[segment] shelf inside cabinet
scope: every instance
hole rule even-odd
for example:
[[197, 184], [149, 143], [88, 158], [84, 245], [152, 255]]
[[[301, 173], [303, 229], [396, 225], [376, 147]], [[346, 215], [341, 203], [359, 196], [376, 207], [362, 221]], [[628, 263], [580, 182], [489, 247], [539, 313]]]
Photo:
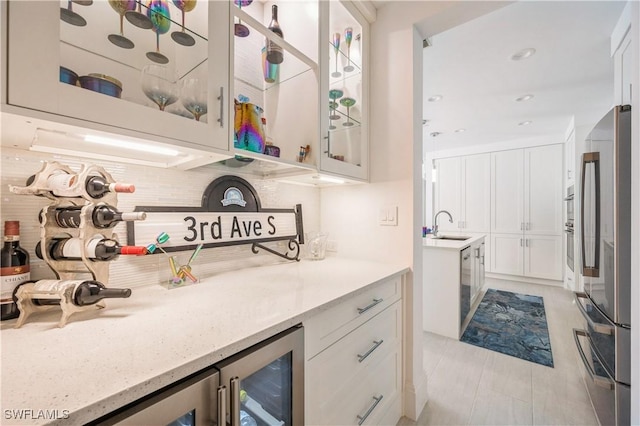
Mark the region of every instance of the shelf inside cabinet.
[[300, 176], [318, 172], [315, 166], [306, 163], [302, 163], [281, 158], [247, 151], [239, 149], [235, 149], [236, 157], [213, 163], [212, 167], [226, 171], [251, 175], [263, 178], [278, 178]]

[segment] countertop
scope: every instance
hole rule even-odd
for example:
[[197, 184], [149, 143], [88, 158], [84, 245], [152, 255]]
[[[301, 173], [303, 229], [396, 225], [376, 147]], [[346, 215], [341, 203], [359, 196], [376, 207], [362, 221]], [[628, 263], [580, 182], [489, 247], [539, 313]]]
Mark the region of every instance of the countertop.
[[[263, 340], [339, 303], [343, 300], [387, 279], [401, 275], [409, 270], [406, 266], [329, 257], [321, 261], [303, 260], [299, 262], [244, 269], [220, 274], [203, 280], [198, 284], [169, 290], [157, 284], [135, 288], [130, 298], [107, 300], [107, 309], [74, 314], [64, 328], [57, 328], [60, 311], [54, 308], [51, 312], [32, 315], [21, 329], [13, 329], [16, 320], [3, 321], [0, 335], [2, 346], [1, 384], [2, 388], [2, 424], [40, 424], [52, 422], [40, 410], [47, 410], [57, 415], [59, 424], [83, 424]], [[8, 410], [32, 410], [25, 413], [29, 418], [19, 421], [8, 418]]]
[[[461, 235], [468, 236], [471, 238], [464, 240], [454, 240], [436, 239], [431, 235], [427, 235], [423, 240], [423, 247], [428, 248], [440, 248], [447, 249], [460, 250], [474, 243], [482, 238], [486, 236], [486, 234], [478, 233], [462, 233]], [[452, 233], [442, 232], [440, 235], [455, 235]]]

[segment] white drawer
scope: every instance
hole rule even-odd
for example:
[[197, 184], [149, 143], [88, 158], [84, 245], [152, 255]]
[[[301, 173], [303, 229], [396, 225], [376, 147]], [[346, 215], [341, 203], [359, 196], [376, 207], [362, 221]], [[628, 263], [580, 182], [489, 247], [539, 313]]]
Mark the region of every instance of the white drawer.
[[396, 351], [400, 345], [402, 337], [402, 311], [400, 301], [392, 305], [371, 319], [307, 362], [305, 380], [309, 386], [307, 397], [313, 404], [327, 399], [344, 388], [353, 388], [353, 377], [360, 375], [362, 370], [370, 371], [372, 367], [378, 364], [389, 352]]
[[365, 370], [351, 380], [352, 386], [346, 387], [335, 393], [329, 398], [320, 402], [319, 406], [306, 415], [306, 424], [329, 425], [358, 425], [361, 420], [363, 425], [372, 425], [379, 424], [400, 396], [401, 386], [401, 353], [399, 349], [391, 352], [369, 371]]
[[396, 301], [401, 298], [401, 278], [399, 277], [383, 283], [347, 300], [332, 308], [315, 316], [304, 322], [305, 332], [305, 358], [310, 359], [314, 356], [369, 319]]

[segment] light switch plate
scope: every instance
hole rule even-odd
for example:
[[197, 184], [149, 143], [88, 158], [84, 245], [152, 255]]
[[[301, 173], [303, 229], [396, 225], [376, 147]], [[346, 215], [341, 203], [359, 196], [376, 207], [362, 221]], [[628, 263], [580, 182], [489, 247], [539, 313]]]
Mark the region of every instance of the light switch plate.
[[[385, 226], [398, 226], [398, 219], [397, 215], [398, 207], [395, 205], [386, 205], [380, 208], [379, 219], [379, 224]], [[384, 220], [382, 219], [384, 216]]]

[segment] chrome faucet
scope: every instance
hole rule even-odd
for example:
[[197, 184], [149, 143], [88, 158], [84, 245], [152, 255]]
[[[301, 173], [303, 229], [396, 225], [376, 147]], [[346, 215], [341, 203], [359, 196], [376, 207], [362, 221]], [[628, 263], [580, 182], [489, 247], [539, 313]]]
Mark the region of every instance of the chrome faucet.
[[437, 222], [438, 216], [442, 213], [448, 214], [450, 223], [453, 223], [453, 219], [451, 214], [448, 211], [444, 210], [440, 210], [435, 214], [433, 222], [434, 222], [432, 234], [434, 238], [438, 236], [437, 231], [438, 233], [438, 226]]

